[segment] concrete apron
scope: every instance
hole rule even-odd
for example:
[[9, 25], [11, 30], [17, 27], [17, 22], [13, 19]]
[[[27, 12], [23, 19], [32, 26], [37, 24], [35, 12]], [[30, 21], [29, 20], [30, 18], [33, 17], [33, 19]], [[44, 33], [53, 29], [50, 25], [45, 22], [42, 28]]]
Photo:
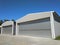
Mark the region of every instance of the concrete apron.
[[47, 38], [37, 37], [27, 36], [23, 35], [17, 36], [5, 35], [0, 35], [0, 45], [60, 45], [60, 41], [49, 39], [51, 38]]

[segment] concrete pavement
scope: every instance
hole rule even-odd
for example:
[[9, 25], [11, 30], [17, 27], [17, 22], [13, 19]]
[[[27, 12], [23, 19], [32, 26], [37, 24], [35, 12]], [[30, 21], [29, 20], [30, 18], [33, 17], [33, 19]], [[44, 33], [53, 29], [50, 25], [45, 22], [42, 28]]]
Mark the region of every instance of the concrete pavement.
[[56, 40], [53, 40], [49, 38], [36, 37], [28, 36], [23, 36], [25, 35], [21, 36], [23, 35], [17, 36], [13, 36], [7, 35], [9, 36], [5, 35], [0, 35], [0, 45], [60, 45], [60, 41]]

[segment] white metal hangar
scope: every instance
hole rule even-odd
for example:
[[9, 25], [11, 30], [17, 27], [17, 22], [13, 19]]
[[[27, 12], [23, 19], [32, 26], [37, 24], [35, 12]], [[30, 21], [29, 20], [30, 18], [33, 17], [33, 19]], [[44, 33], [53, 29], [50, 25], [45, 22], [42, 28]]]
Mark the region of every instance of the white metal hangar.
[[15, 32], [13, 31], [15, 31], [14, 27], [15, 29], [14, 21], [7, 21], [2, 24], [1, 34], [13, 35]]
[[28, 14], [25, 16], [17, 20], [16, 21], [16, 35], [21, 35], [34, 36], [39, 37], [52, 38], [54, 39], [55, 37], [60, 35], [60, 17], [57, 13], [53, 11], [48, 11], [50, 12], [44, 12], [34, 13]]

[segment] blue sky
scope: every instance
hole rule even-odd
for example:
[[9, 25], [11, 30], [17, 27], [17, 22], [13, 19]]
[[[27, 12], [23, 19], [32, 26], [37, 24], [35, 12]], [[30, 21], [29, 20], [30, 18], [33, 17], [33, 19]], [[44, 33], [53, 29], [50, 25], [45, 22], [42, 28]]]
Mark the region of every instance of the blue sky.
[[54, 10], [55, 11], [60, 15], [60, 0], [0, 0], [0, 20], [3, 19], [1, 20], [6, 19], [10, 19], [8, 20], [15, 19], [16, 20], [20, 18], [29, 13], [39, 12], [50, 11]]

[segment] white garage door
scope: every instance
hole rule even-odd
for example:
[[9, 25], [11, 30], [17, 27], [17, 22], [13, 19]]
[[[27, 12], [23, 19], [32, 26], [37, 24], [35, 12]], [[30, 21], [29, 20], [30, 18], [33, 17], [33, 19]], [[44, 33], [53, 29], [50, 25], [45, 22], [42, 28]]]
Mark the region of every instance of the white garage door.
[[3, 26], [2, 30], [2, 34], [10, 34], [11, 36], [12, 32], [12, 26]]
[[27, 24], [23, 24], [19, 25], [19, 35], [27, 35], [32, 36], [43, 37], [47, 37], [51, 38], [51, 30], [50, 21], [43, 21], [45, 22], [35, 23]]

